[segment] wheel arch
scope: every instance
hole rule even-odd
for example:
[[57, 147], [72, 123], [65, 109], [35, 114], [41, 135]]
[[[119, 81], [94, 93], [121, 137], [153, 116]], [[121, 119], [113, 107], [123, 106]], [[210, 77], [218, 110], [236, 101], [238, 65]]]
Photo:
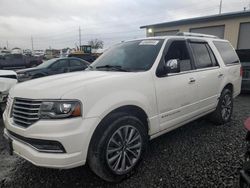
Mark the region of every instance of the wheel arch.
[[234, 90], [233, 84], [231, 83], [227, 83], [221, 91], [221, 93], [224, 89], [228, 89], [232, 91], [232, 95], [233, 94]]
[[[106, 168], [99, 164], [105, 159], [98, 159], [98, 155], [99, 157], [101, 153], [102, 150], [103, 152], [104, 147], [103, 145], [99, 146], [98, 142], [103, 143], [104, 143], [103, 137], [107, 136], [107, 132], [104, 130], [109, 129], [109, 125], [108, 121], [113, 120], [117, 117], [122, 117], [122, 116], [124, 112], [132, 115], [136, 117], [142, 121], [144, 126], [148, 129], [147, 124], [145, 126], [145, 122], [147, 122], [147, 118], [148, 118], [146, 113], [143, 109], [138, 106], [132, 105], [125, 105], [115, 109], [110, 112], [103, 118], [102, 119], [94, 130], [92, 135], [88, 146], [86, 162], [92, 170], [94, 172], [99, 176], [104, 179], [111, 182], [123, 179], [125, 176], [117, 177], [119, 178], [114, 180], [114, 176], [113, 174], [109, 174], [109, 170], [105, 169]], [[145, 134], [146, 143], [149, 138], [150, 137], [146, 138], [148, 134]], [[113, 116], [110, 115], [115, 115]]]
[[115, 109], [114, 109], [104, 116], [95, 129], [93, 133], [92, 137], [94, 137], [95, 133], [99, 130], [101, 126], [103, 126], [104, 123], [109, 116], [115, 113], [124, 112], [134, 116], [141, 120], [143, 124], [145, 129], [147, 132], [148, 134], [149, 129], [148, 116], [146, 112], [140, 107], [135, 105], [123, 105], [125, 106], [121, 106]]

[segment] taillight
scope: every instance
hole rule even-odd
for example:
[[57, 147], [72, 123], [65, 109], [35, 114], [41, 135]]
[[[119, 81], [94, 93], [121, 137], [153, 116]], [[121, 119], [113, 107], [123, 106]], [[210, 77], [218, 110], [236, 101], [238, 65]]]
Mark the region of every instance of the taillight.
[[241, 67], [240, 70], [240, 75], [242, 78], [243, 74], [243, 67]]

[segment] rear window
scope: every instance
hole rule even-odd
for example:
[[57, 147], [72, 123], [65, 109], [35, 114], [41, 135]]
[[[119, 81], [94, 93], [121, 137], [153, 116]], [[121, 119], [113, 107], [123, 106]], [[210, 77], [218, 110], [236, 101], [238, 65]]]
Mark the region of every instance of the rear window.
[[204, 68], [211, 67], [213, 66], [208, 49], [205, 43], [190, 43], [191, 48], [194, 54], [195, 60], [196, 60], [195, 62], [196, 68]]
[[226, 65], [234, 64], [238, 64], [239, 63], [239, 59], [235, 51], [232, 47], [229, 42], [217, 41], [215, 41], [213, 42], [220, 54], [223, 60]]

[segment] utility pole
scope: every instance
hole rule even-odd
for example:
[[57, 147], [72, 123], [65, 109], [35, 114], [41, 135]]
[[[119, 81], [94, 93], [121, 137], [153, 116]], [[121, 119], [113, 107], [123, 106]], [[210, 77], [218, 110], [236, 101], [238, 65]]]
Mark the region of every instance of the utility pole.
[[7, 39], [6, 44], [7, 50], [9, 48], [9, 44]]
[[220, 0], [220, 3], [219, 14], [223, 13], [222, 12], [222, 0]]
[[81, 45], [81, 29], [79, 25], [79, 49]]
[[33, 37], [31, 35], [31, 42], [32, 52], [34, 50], [33, 41]]

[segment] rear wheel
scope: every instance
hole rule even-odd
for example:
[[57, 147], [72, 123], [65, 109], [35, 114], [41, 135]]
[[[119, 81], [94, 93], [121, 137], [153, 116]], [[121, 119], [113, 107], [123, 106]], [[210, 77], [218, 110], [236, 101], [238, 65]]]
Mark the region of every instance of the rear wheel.
[[230, 121], [233, 111], [233, 101], [232, 92], [230, 89], [226, 88], [222, 91], [216, 110], [211, 114], [210, 118], [213, 122], [219, 125], [224, 124]]
[[125, 113], [117, 113], [110, 116], [101, 126], [94, 135], [91, 143], [89, 151], [88, 162], [90, 167], [98, 176], [107, 181], [112, 182], [117, 182], [129, 176], [135, 168], [140, 160], [144, 152], [147, 145], [147, 133], [142, 123], [137, 117], [131, 116]]

